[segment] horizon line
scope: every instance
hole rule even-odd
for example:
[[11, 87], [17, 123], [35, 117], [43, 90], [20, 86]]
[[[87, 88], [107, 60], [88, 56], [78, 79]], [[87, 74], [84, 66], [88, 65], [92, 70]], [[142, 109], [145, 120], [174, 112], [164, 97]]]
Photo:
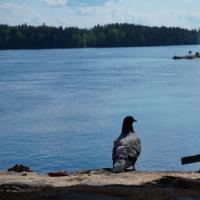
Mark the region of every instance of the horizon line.
[[123, 24], [132, 25], [146, 27], [150, 27], [155, 28], [153, 27], [162, 28], [178, 28], [192, 31], [193, 30], [200, 31], [200, 27], [195, 27], [191, 28], [178, 26], [174, 26], [158, 25], [148, 25], [133, 23], [123, 22], [107, 23], [103, 24], [99, 24], [88, 27], [82, 27], [75, 25], [64, 26], [62, 25], [51, 25], [44, 22], [42, 23], [37, 25], [25, 23], [17, 24], [13, 25], [9, 24], [0, 23], [0, 26], [5, 26], [14, 27], [26, 25], [26, 26], [39, 27], [44, 26], [58, 28], [70, 28], [87, 29], [92, 29], [98, 26], [102, 26], [102, 27], [110, 25], [125, 25]]

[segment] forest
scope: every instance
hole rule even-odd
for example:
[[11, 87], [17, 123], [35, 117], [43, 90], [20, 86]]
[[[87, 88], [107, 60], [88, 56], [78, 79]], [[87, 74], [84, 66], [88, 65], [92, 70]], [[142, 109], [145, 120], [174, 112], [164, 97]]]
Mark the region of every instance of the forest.
[[155, 27], [131, 24], [117, 24], [99, 25], [92, 27], [94, 28], [61, 27], [54, 27], [48, 26], [44, 24], [40, 26], [33, 26], [24, 24], [16, 26], [0, 25], [0, 50], [11, 49], [41, 49], [64, 48], [76, 48], [99, 47], [123, 47], [146, 46], [155, 46], [176, 45], [200, 44], [200, 30], [195, 29], [191, 30], [175, 27]]

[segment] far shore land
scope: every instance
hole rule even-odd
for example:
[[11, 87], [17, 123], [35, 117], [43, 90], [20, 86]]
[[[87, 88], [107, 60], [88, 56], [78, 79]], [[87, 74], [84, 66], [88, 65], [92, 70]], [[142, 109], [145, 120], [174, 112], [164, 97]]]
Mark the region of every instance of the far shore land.
[[47, 174], [40, 174], [33, 172], [23, 172], [19, 173], [13, 172], [0, 172], [0, 200], [34, 200], [51, 199], [62, 200], [66, 199], [73, 200], [89, 200], [94, 199], [101, 200], [123, 200], [127, 199], [132, 200], [148, 200], [152, 199], [157, 200], [196, 200], [200, 199], [200, 173], [196, 172], [151, 172], [131, 171], [124, 173], [115, 174], [111, 172], [111, 169], [100, 169], [96, 170], [91, 170], [73, 173], [73, 174], [57, 177], [51, 177]]
[[56, 27], [48, 26], [45, 24], [38, 26], [33, 26], [25, 24], [20, 25], [16, 26], [12, 26], [0, 24], [0, 35], [2, 39], [0, 42], [0, 50], [4, 50], [11, 49], [15, 50], [18, 49], [34, 49], [77, 48], [84, 48], [117, 47], [133, 47], [156, 46], [183, 45], [193, 45], [200, 44], [200, 30], [192, 29], [194, 30], [177, 27], [165, 27], [149, 26], [132, 24], [124, 23], [116, 23], [112, 24], [102, 25], [97, 25], [92, 28], [62, 27]]

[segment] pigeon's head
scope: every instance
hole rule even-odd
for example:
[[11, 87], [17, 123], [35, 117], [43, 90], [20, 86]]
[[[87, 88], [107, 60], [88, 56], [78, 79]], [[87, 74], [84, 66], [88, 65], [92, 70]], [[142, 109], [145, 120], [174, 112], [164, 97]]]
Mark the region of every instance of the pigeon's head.
[[135, 117], [130, 116], [126, 116], [128, 117], [125, 117], [123, 121], [122, 132], [125, 133], [134, 132], [133, 129], [132, 123], [133, 124], [135, 122], [136, 122], [138, 121], [133, 118]]

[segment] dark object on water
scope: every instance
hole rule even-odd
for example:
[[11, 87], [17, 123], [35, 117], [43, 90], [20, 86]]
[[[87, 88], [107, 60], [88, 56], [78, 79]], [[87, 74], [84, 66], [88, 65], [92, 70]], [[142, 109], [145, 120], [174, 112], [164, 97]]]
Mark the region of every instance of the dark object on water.
[[128, 116], [124, 118], [123, 123], [122, 130], [120, 135], [114, 143], [113, 151], [112, 152], [113, 168], [113, 172], [116, 173], [125, 172], [127, 168], [131, 167], [131, 165], [135, 171], [135, 164], [140, 154], [141, 150], [141, 142], [139, 138], [137, 136], [133, 128], [133, 123], [137, 121], [131, 116]]
[[193, 59], [200, 58], [200, 57], [198, 57], [193, 55], [190, 55], [186, 56], [174, 56], [173, 58], [174, 60], [181, 59], [189, 59], [187, 60]]
[[190, 156], [181, 158], [181, 161], [182, 165], [186, 164], [197, 163], [195, 162], [200, 162], [200, 154], [192, 156]]
[[9, 173], [10, 171], [17, 172], [32, 172], [32, 170], [28, 167], [21, 164], [16, 164], [16, 165], [8, 169]]
[[65, 171], [60, 171], [56, 172], [52, 172], [46, 173], [51, 177], [55, 177], [68, 176], [68, 173]]
[[200, 57], [200, 53], [198, 52], [196, 52], [195, 55], [190, 54], [185, 56], [174, 56], [173, 58], [174, 60], [181, 59], [190, 59], [188, 60], [193, 59], [199, 59]]

